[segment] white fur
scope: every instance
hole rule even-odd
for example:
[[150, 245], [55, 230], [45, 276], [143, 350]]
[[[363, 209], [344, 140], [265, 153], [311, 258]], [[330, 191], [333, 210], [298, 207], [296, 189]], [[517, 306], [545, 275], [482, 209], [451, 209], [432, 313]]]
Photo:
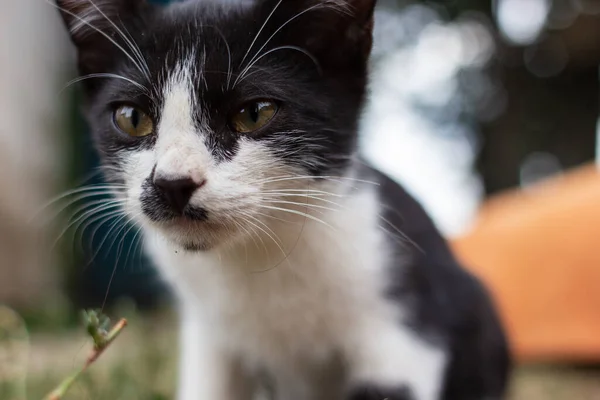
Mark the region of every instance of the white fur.
[[[349, 383], [363, 382], [393, 386], [409, 385], [419, 400], [438, 399], [446, 357], [444, 352], [431, 346], [410, 330], [402, 327], [403, 310], [384, 297], [389, 257], [383, 231], [379, 227], [379, 204], [374, 186], [365, 185], [355, 190], [351, 179], [327, 180], [318, 184], [306, 179], [283, 179], [299, 173], [273, 158], [268, 149], [256, 141], [242, 141], [237, 155], [230, 161], [216, 163], [204, 143], [208, 128], [193, 123], [196, 107], [188, 73], [183, 70], [174, 73], [164, 91], [164, 105], [155, 150], [130, 154], [128, 210], [134, 215], [140, 215], [139, 199], [142, 183], [156, 164], [156, 174], [206, 180], [206, 184], [192, 197], [192, 203], [206, 208], [213, 219], [221, 221], [224, 227], [197, 225], [184, 227], [151, 223], [142, 217], [136, 219], [144, 226], [148, 251], [180, 299], [183, 322], [180, 400], [226, 400], [248, 399], [253, 375], [265, 371], [274, 377], [277, 390], [284, 400], [312, 400], [341, 398]], [[190, 239], [207, 242], [211, 249], [203, 252], [185, 252], [180, 245]], [[267, 190], [299, 190], [297, 197], [269, 198]], [[333, 371], [337, 357], [347, 369], [348, 382]], [[315, 190], [330, 193], [329, 203], [306, 197]], [[327, 383], [319, 382], [321, 373], [333, 376]], [[280, 209], [261, 208], [265, 203]], [[290, 200], [298, 204], [280, 203]]]

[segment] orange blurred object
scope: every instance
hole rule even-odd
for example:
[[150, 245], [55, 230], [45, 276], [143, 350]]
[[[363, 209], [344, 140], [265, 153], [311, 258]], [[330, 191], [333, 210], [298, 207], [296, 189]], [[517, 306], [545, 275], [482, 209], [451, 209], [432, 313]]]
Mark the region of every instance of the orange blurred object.
[[528, 189], [511, 192], [492, 198], [482, 209], [471, 232], [463, 237], [453, 240], [453, 246], [459, 258], [477, 275], [485, 281], [495, 297], [516, 356], [521, 361], [600, 362], [600, 170], [593, 164]]

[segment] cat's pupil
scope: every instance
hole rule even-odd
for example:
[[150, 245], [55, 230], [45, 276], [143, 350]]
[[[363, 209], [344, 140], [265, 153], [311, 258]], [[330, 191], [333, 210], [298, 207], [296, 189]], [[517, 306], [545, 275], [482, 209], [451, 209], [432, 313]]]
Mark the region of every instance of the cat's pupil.
[[258, 122], [260, 110], [260, 106], [257, 102], [250, 110], [250, 116], [251, 120], [255, 123]]
[[137, 128], [139, 124], [139, 114], [137, 110], [133, 109], [132, 109], [130, 118], [132, 126], [135, 128]]

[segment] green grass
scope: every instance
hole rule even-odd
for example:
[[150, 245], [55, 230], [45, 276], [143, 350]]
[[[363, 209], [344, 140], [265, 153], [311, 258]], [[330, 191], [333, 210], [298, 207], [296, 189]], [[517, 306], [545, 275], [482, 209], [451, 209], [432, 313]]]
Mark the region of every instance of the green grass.
[[[128, 317], [129, 324], [122, 334], [90, 370], [81, 377], [68, 393], [64, 400], [169, 400], [174, 398], [176, 375], [177, 337], [175, 320], [168, 314], [140, 317], [130, 310], [116, 315]], [[40, 400], [61, 381], [85, 362], [92, 342], [82, 329], [67, 331], [33, 332], [28, 338], [25, 331], [5, 309], [0, 308], [0, 400]], [[560, 367], [534, 366], [520, 368], [515, 374], [509, 400], [600, 400], [600, 371]], [[26, 382], [22, 377], [24, 369], [28, 369]]]

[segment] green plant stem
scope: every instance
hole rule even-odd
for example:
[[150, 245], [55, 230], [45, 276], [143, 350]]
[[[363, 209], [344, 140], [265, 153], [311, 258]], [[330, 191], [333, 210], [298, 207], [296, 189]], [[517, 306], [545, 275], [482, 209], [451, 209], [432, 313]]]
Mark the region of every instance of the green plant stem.
[[44, 400], [62, 400], [72, 385], [79, 377], [83, 373], [91, 366], [118, 337], [127, 324], [126, 320], [122, 319], [107, 333], [102, 333], [98, 326], [98, 319], [96, 314], [92, 312], [86, 315], [88, 331], [94, 342], [94, 346], [84, 365], [77, 371], [61, 382], [50, 394], [46, 396]]

